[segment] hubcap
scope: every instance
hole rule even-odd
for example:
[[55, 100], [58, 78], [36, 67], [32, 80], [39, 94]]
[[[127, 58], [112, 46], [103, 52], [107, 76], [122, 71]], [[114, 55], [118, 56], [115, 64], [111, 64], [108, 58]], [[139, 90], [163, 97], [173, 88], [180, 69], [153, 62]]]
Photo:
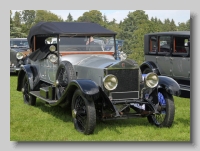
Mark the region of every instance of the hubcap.
[[76, 118], [77, 111], [74, 109], [72, 111], [72, 117], [75, 118]]

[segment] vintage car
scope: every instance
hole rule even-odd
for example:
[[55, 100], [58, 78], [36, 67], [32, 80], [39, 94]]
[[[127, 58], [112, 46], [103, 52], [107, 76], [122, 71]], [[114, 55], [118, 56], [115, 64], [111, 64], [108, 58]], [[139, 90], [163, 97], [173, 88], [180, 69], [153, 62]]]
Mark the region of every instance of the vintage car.
[[[88, 38], [100, 39], [113, 38], [115, 44], [115, 39], [116, 33], [105, 28], [95, 23], [75, 22], [40, 22], [31, 28], [28, 37], [29, 46], [34, 51], [29, 55], [30, 64], [22, 66], [18, 76], [17, 90], [22, 92], [24, 103], [30, 105], [36, 105], [36, 98], [39, 98], [38, 101], [42, 101], [50, 106], [59, 106], [71, 110], [73, 122], [76, 130], [86, 135], [94, 133], [96, 124], [96, 120], [109, 120], [126, 119], [138, 117], [146, 117], [150, 123], [160, 127], [170, 127], [174, 120], [175, 109], [173, 96], [178, 96], [180, 93], [180, 88], [177, 82], [171, 78], [162, 76], [157, 76], [154, 72], [142, 75], [138, 64], [133, 60], [122, 58], [118, 54], [116, 48], [114, 52], [103, 50], [101, 46], [94, 42], [86, 45]], [[50, 45], [44, 41], [48, 40], [51, 41], [52, 38], [57, 38], [56, 43]]]
[[190, 92], [190, 31], [175, 31], [171, 32], [162, 32], [146, 34], [144, 37], [144, 48], [145, 62], [140, 66], [142, 73], [146, 74], [150, 72], [153, 72], [159, 75], [167, 76], [172, 78], [178, 82], [182, 91]]
[[27, 38], [10, 38], [10, 71], [11, 73], [15, 73], [19, 71], [20, 70], [20, 66], [26, 64], [28, 54], [30, 53], [29, 47], [28, 43]]

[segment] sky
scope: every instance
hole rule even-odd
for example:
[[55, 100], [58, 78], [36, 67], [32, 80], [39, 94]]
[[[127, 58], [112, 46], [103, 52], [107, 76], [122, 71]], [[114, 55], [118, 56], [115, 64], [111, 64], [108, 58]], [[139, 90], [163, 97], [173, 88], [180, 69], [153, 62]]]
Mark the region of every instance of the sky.
[[[184, 22], [184, 23], [190, 19], [190, 10], [144, 10], [146, 15], [148, 15], [149, 19], [151, 19], [151, 17], [156, 17], [162, 21], [162, 22], [167, 18], [171, 20], [172, 19], [174, 20], [176, 25], [178, 25], [179, 22]], [[127, 18], [128, 13], [131, 12], [136, 11], [134, 10], [99, 10], [102, 14], [107, 16], [108, 21], [112, 21], [114, 17], [115, 18], [117, 23], [124, 20], [126, 18]], [[76, 19], [77, 21], [78, 17], [82, 16], [84, 12], [88, 12], [90, 10], [47, 10], [61, 17], [62, 19], [66, 20], [69, 13], [70, 13], [75, 21]], [[12, 10], [14, 15], [15, 10]], [[21, 11], [19, 10], [17, 10], [17, 11]]]

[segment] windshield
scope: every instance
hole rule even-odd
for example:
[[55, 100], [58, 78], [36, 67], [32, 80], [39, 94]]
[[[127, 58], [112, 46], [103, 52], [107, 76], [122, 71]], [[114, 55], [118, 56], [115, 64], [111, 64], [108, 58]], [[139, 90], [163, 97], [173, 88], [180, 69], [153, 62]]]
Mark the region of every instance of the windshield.
[[[84, 36], [80, 37], [60, 37], [59, 42], [59, 50], [62, 51], [107, 51], [105, 48], [105, 44], [108, 39], [113, 38], [113, 37], [91, 36]], [[53, 38], [52, 39], [51, 44], [57, 44], [57, 39]], [[108, 51], [114, 51], [114, 44]]]
[[28, 45], [28, 41], [25, 39], [21, 40], [23, 39], [19, 40], [21, 39], [13, 39], [11, 40], [10, 41], [10, 47], [30, 47]]

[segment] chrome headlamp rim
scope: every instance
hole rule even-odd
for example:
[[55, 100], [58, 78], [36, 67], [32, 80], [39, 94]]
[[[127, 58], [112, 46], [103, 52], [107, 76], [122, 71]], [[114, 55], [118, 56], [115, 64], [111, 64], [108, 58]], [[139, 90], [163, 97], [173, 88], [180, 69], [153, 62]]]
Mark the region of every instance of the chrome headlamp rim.
[[50, 61], [50, 62], [55, 63], [57, 62], [58, 58], [55, 54], [50, 54], [49, 53], [48, 58]]
[[22, 52], [17, 52], [16, 57], [18, 60], [21, 60], [24, 56]]
[[103, 83], [105, 88], [110, 91], [116, 89], [116, 88], [118, 84], [118, 80], [116, 76], [111, 74], [106, 75], [103, 79]]
[[56, 47], [53, 45], [52, 44], [49, 48], [49, 49], [51, 52], [55, 52], [56, 51]]
[[158, 85], [159, 79], [157, 74], [152, 72], [148, 73], [145, 77], [145, 85], [150, 88], [154, 88]]

